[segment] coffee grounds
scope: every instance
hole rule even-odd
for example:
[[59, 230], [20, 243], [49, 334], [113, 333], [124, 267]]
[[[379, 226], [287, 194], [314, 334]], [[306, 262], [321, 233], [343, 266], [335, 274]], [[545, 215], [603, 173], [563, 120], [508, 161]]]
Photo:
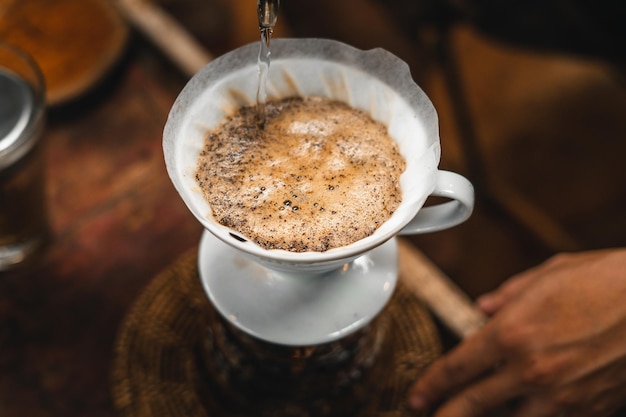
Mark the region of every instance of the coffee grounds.
[[405, 162], [384, 124], [375, 121], [368, 115], [341, 102], [319, 97], [293, 98], [266, 102], [265, 125], [258, 127], [256, 106], [243, 107], [207, 134], [204, 147], [199, 157], [196, 178], [218, 222], [237, 231], [266, 249], [282, 249], [295, 252], [320, 251], [347, 245], [370, 235], [393, 214], [401, 200], [399, 178], [405, 168]]

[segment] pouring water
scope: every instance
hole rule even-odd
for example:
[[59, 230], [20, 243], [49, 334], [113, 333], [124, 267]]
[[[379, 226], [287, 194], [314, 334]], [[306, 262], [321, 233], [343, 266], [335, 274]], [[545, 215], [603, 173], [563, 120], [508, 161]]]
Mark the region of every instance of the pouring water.
[[271, 59], [270, 43], [273, 29], [276, 23], [280, 0], [258, 0], [257, 7], [260, 35], [261, 40], [258, 59], [259, 77], [259, 81], [257, 93], [257, 106], [258, 112], [257, 117], [259, 126], [263, 126], [265, 122], [265, 105], [267, 98], [266, 85], [266, 81]]

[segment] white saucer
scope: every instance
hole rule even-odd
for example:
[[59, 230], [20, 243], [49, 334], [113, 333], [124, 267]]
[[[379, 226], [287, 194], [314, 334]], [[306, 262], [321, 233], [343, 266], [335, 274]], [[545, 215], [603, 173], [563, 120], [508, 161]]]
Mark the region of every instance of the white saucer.
[[209, 299], [222, 316], [233, 325], [252, 336], [273, 343], [291, 346], [310, 346], [335, 341], [363, 327], [379, 314], [393, 293], [398, 277], [398, 260], [396, 239], [392, 239], [336, 271], [313, 277], [300, 277], [270, 270], [258, 264], [240, 252], [216, 238], [210, 232], [205, 231], [200, 242], [199, 255], [199, 275]]

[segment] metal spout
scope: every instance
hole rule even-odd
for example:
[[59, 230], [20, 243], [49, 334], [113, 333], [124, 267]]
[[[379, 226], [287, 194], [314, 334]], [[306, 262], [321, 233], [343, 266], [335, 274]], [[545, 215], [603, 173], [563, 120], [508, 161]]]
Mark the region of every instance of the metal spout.
[[261, 29], [269, 28], [273, 28], [276, 24], [280, 0], [257, 0], [257, 6], [259, 25]]

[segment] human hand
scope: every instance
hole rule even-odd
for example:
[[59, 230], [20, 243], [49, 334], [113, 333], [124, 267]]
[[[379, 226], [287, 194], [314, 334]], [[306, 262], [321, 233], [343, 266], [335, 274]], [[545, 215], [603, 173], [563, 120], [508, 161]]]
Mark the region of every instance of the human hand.
[[508, 405], [513, 407], [515, 417], [546, 417], [550, 416], [589, 417], [608, 416], [626, 402], [626, 250], [606, 250], [557, 256], [537, 267], [512, 278], [495, 291], [480, 298], [478, 304], [491, 318], [485, 326], [470, 336], [449, 353], [435, 362], [409, 391], [409, 405], [420, 410], [438, 407], [434, 417], [476, 417]]

